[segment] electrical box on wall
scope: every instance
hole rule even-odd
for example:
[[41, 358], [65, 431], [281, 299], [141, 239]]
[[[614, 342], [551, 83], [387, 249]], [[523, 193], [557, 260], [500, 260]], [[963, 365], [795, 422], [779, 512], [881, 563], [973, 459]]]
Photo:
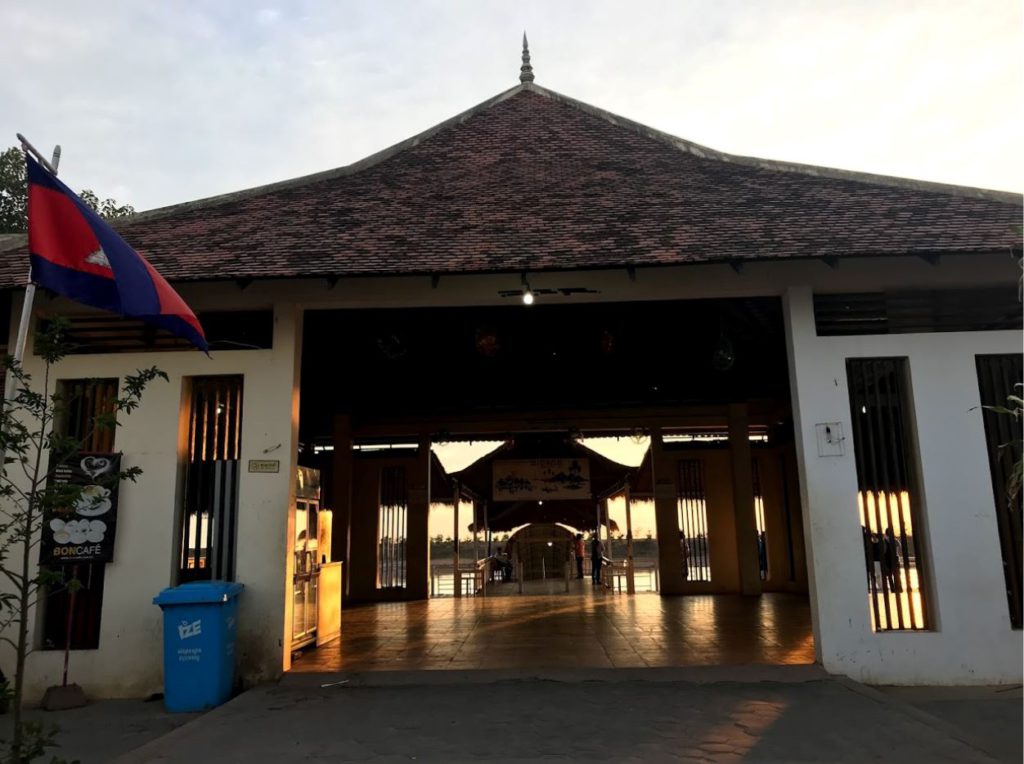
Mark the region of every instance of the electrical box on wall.
[[831, 422], [829, 423], [820, 423], [816, 424], [816, 430], [818, 454], [820, 457], [839, 456], [844, 456], [844, 446], [845, 438], [843, 434], [841, 422]]

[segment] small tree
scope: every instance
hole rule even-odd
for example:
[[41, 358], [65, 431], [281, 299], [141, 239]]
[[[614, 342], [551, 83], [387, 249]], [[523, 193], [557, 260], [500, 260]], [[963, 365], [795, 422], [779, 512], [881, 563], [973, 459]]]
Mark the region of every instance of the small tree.
[[[40, 598], [63, 587], [73, 592], [80, 585], [36, 564], [43, 520], [82, 501], [82, 487], [52, 480], [53, 468], [80, 453], [95, 429], [78, 439], [64, 434], [54, 427], [74, 400], [65, 398], [61, 391], [49, 393], [51, 368], [69, 352], [65, 340], [67, 322], [54, 318], [36, 337], [35, 350], [44, 363], [43, 383], [35, 388], [33, 378], [9, 356], [5, 361], [14, 383], [14, 393], [0, 411], [0, 447], [5, 458], [0, 475], [0, 573], [5, 587], [0, 594], [0, 640], [12, 646], [16, 657], [13, 692], [8, 689], [13, 718], [13, 734], [5, 759], [13, 764], [31, 761], [53, 745], [54, 730], [47, 731], [22, 719], [27, 657], [32, 651], [28, 638], [29, 615]], [[126, 415], [137, 409], [146, 386], [157, 378], [167, 379], [166, 373], [152, 367], [124, 377], [122, 393], [111, 402], [109, 409], [96, 416], [92, 426], [98, 430], [116, 428], [119, 415]], [[109, 476], [111, 486], [122, 480], [135, 481], [142, 471], [136, 466]]]
[[[27, 231], [27, 193], [26, 162], [24, 153], [20, 147], [14, 146], [0, 152], [0, 233], [21, 233]], [[86, 189], [81, 192], [79, 196], [86, 204], [103, 217], [109, 219], [134, 214], [135, 210], [130, 204], [120, 204], [111, 197], [101, 201], [93, 191]]]

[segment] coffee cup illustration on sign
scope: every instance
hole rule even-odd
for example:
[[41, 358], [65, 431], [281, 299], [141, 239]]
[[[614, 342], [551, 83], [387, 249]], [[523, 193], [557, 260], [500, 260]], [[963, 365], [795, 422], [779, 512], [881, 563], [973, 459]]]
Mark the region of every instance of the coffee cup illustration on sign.
[[90, 517], [101, 515], [109, 511], [112, 505], [109, 498], [110, 489], [95, 485], [88, 485], [83, 488], [79, 497], [74, 504], [76, 513], [82, 516]]

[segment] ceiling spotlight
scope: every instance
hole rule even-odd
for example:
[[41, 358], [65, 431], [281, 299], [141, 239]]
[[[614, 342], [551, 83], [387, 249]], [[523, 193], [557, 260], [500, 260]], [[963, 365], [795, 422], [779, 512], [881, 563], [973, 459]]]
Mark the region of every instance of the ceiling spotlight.
[[526, 274], [524, 273], [521, 278], [523, 287], [522, 300], [525, 305], [533, 305], [535, 297], [528, 282]]

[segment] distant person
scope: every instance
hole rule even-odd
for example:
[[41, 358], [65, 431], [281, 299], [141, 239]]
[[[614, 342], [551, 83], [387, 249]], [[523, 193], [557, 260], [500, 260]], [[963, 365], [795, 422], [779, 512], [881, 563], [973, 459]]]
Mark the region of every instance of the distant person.
[[603, 545], [600, 539], [599, 533], [595, 532], [592, 538], [590, 550], [591, 551], [592, 573], [592, 583], [598, 586], [601, 582], [601, 570], [603, 563]]
[[767, 579], [768, 569], [765, 533], [760, 531], [757, 534], [757, 539], [758, 557], [760, 576], [761, 579]]
[[871, 562], [872, 575], [871, 582], [873, 591], [877, 591], [881, 586], [881, 577], [882, 543], [880, 534], [872, 532], [870, 536]]
[[577, 533], [574, 540], [574, 550], [578, 580], [584, 579], [584, 568], [585, 546], [582, 533]]
[[901, 546], [891, 527], [887, 527], [883, 539], [881, 565], [884, 583], [888, 585], [890, 592], [900, 592], [901, 588], [899, 578]]
[[687, 581], [689, 577], [689, 563], [690, 551], [684, 530], [679, 532], [682, 563], [683, 580]]
[[862, 531], [864, 552], [866, 573], [867, 583], [870, 591], [872, 588], [872, 579], [871, 538], [871, 534], [869, 530], [866, 526], [862, 526]]
[[497, 571], [502, 581], [506, 581], [510, 580], [512, 571], [512, 566], [503, 552], [500, 546], [496, 548], [496, 552], [494, 558], [495, 565], [497, 566]]

